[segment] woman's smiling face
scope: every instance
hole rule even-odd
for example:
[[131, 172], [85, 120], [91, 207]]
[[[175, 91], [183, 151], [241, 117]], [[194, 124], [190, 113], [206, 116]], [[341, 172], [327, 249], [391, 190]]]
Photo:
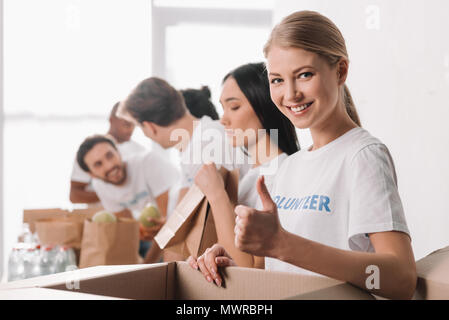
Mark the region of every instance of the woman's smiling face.
[[339, 97], [339, 89], [342, 84], [342, 80], [339, 76], [337, 66], [331, 67], [325, 59], [315, 53], [298, 48], [286, 48], [277, 46], [273, 46], [268, 53], [267, 58], [267, 66], [270, 85], [271, 98], [282, 113], [286, 115], [295, 127], [303, 129], [308, 128], [321, 127], [325, 126], [327, 122], [332, 120], [332, 115], [337, 112]]

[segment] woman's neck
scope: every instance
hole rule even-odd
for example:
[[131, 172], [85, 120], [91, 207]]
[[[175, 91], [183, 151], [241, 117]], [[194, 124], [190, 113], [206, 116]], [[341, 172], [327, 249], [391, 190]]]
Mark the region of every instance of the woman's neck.
[[344, 109], [342, 114], [341, 109], [335, 113], [331, 114], [322, 124], [309, 129], [310, 130], [313, 142], [313, 146], [309, 151], [316, 150], [326, 145], [344, 134], [357, 126], [352, 120]]
[[278, 156], [282, 153], [282, 150], [271, 140], [269, 135], [265, 133], [261, 136], [257, 136], [257, 142], [247, 148], [251, 159], [255, 160], [254, 168], [259, 166], [270, 161]]

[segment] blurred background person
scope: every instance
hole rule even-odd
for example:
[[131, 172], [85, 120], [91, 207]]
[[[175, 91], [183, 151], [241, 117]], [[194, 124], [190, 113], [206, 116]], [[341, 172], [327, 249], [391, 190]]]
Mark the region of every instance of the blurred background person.
[[[120, 102], [117, 102], [112, 109], [109, 116], [109, 129], [107, 134], [115, 143], [119, 152], [124, 159], [130, 156], [147, 151], [147, 149], [131, 139], [135, 126], [133, 123], [121, 118], [117, 117], [116, 113]], [[75, 158], [72, 169], [70, 189], [70, 201], [73, 203], [84, 203], [90, 206], [101, 206], [100, 201], [92, 187], [92, 177], [79, 167], [78, 163]]]
[[161, 220], [154, 220], [155, 226], [148, 229], [141, 224], [141, 239], [139, 252], [145, 259], [146, 263], [158, 262], [162, 251], [150, 242], [165, 222], [170, 188], [175, 184], [179, 177], [177, 169], [169, 162], [155, 152], [140, 153], [123, 160], [115, 143], [105, 135], [93, 135], [85, 139], [80, 146], [77, 153], [77, 161], [79, 165], [93, 180], [92, 185], [105, 210], [113, 213], [118, 217], [126, 217], [138, 220], [143, 209], [149, 204], [156, 206], [161, 214]]

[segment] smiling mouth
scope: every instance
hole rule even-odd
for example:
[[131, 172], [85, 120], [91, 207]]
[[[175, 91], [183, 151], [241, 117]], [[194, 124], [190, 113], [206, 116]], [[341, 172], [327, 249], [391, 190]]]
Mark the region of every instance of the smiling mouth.
[[303, 111], [309, 108], [313, 103], [313, 101], [311, 102], [300, 105], [294, 106], [285, 106], [288, 108], [292, 111], [296, 113], [302, 112]]
[[119, 167], [115, 167], [106, 174], [107, 177], [110, 178], [117, 175], [119, 172], [120, 167], [119, 169]]

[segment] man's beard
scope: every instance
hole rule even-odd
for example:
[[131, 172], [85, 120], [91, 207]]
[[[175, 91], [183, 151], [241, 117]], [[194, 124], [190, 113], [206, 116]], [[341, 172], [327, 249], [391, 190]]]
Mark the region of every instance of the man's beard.
[[[125, 165], [119, 166], [121, 165], [116, 165], [118, 166], [115, 166], [110, 170], [106, 173], [104, 180], [103, 178], [102, 180], [108, 183], [110, 183], [116, 185], [120, 185], [124, 183], [126, 179], [127, 175], [126, 174], [126, 169]], [[109, 179], [108, 177], [110, 173], [116, 170], [116, 169], [121, 170], [123, 174], [122, 173], [122, 178], [118, 181], [114, 181]]]

